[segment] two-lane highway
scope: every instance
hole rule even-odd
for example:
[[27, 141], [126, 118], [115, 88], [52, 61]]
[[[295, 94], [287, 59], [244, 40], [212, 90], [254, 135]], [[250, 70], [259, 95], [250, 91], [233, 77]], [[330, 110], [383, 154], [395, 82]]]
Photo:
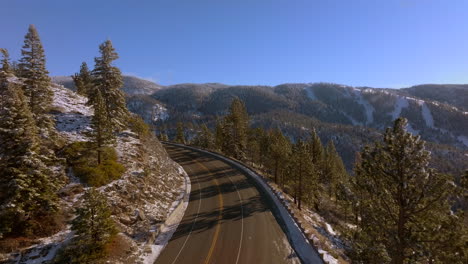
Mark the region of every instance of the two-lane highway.
[[156, 261], [157, 264], [196, 263], [208, 264], [215, 263], [225, 264], [266, 263], [300, 263], [286, 236], [277, 222], [268, 205], [250, 179], [236, 169], [223, 162], [205, 154], [175, 146], [165, 145], [169, 155], [185, 169], [189, 176], [192, 183], [189, 203], [183, 219], [169, 242]]

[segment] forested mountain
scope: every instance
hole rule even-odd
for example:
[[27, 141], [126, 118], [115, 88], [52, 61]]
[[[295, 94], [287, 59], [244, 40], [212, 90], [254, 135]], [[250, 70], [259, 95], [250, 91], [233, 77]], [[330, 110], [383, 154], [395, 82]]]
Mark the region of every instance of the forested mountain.
[[267, 128], [279, 128], [293, 139], [297, 139], [315, 129], [324, 142], [332, 138], [336, 140], [336, 146], [349, 170], [355, 159], [354, 154], [366, 144], [375, 138], [398, 117], [404, 117], [408, 119], [407, 129], [430, 143], [429, 146], [434, 153], [433, 159], [441, 171], [458, 173], [468, 166], [467, 156], [468, 146], [468, 113], [463, 107], [464, 98], [468, 97], [468, 89], [463, 85], [421, 85], [403, 89], [382, 89], [366, 87], [354, 87], [329, 83], [310, 83], [284, 84], [276, 86], [232, 86], [214, 83], [205, 84], [180, 84], [163, 87], [150, 94], [137, 92], [140, 88], [146, 91], [146, 86], [134, 87], [131, 92], [127, 92], [127, 103], [130, 110], [141, 115], [148, 122], [152, 122], [157, 130], [168, 129], [169, 136], [174, 136], [177, 122], [189, 123], [188, 128], [205, 123], [213, 129], [216, 117], [226, 114], [233, 98], [240, 98], [245, 104], [253, 126], [261, 126]]
[[408, 88], [402, 89], [400, 91], [408, 93], [409, 95], [418, 97], [427, 100], [432, 100], [441, 102], [453, 105], [468, 112], [468, 85], [453, 85], [447, 84], [445, 85], [429, 84], [426, 85], [419, 85]]
[[[158, 90], [164, 87], [153, 82], [146, 80], [133, 76], [127, 75], [123, 75], [123, 85], [122, 89], [125, 93], [129, 95], [146, 94], [151, 94]], [[76, 88], [71, 76], [55, 76], [51, 78], [54, 83], [60, 84], [64, 86], [73, 90], [77, 89]]]

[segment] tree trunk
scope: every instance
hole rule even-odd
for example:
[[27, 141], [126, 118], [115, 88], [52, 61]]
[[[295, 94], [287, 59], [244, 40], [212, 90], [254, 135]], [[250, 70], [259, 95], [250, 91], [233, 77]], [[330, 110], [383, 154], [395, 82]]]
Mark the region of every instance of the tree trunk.
[[276, 184], [278, 183], [277, 179], [278, 169], [278, 159], [276, 159], [275, 162], [275, 171], [274, 180]]
[[301, 206], [302, 194], [302, 169], [301, 167], [303, 166], [300, 166], [299, 180], [299, 184], [298, 188], [299, 190], [298, 205], [298, 209], [301, 210]]
[[396, 250], [395, 255], [394, 255], [392, 260], [392, 264], [403, 264], [405, 259], [405, 250], [406, 246], [405, 239], [405, 234], [404, 230], [406, 221], [406, 213], [404, 209], [402, 195], [400, 189], [399, 200], [399, 210], [397, 228], [397, 238], [398, 240], [396, 244]]

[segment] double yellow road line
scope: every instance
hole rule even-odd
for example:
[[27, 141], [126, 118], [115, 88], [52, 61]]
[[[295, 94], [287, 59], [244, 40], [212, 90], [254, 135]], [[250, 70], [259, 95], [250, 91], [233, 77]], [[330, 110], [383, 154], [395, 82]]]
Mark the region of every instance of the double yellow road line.
[[[209, 264], [215, 248], [218, 238], [221, 224], [223, 209], [224, 211], [223, 204], [223, 200], [220, 187], [216, 178], [213, 179], [213, 180], [217, 187], [219, 194], [218, 192], [218, 197], [220, 208], [219, 207], [220, 212], [219, 213], [215, 231], [210, 248], [207, 256], [204, 263]], [[201, 163], [197, 161], [198, 164], [208, 171], [210, 171], [208, 168]]]

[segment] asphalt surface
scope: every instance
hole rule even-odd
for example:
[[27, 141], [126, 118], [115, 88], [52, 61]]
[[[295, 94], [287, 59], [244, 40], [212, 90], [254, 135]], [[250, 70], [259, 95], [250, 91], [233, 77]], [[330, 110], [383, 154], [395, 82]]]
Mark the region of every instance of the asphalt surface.
[[236, 169], [223, 162], [205, 154], [175, 146], [165, 145], [166, 149], [173, 160], [179, 163], [189, 175], [191, 182], [191, 191], [189, 203], [184, 216], [180, 224], [169, 242], [163, 250], [155, 263], [159, 264], [196, 263], [236, 264], [253, 263], [257, 264], [264, 263], [300, 263], [285, 234], [274, 217], [266, 200], [262, 197], [252, 181]]

